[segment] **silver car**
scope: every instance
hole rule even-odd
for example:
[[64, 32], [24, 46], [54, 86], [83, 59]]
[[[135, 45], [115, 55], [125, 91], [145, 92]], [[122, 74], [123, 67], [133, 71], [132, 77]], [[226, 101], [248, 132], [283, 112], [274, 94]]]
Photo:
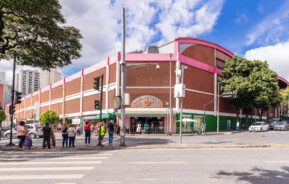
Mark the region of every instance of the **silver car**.
[[[25, 125], [29, 131], [28, 135], [32, 138], [35, 139], [33, 138], [40, 137], [40, 139], [43, 135], [43, 133], [40, 129], [40, 128], [35, 125], [32, 125], [28, 124], [26, 125]], [[12, 134], [13, 138], [17, 138], [17, 133], [16, 128], [13, 128], [12, 130]], [[9, 140], [10, 136], [10, 129], [4, 132], [4, 137], [8, 138]]]
[[283, 122], [277, 122], [274, 128], [274, 130], [288, 130], [289, 128], [289, 124], [285, 121], [281, 121]]

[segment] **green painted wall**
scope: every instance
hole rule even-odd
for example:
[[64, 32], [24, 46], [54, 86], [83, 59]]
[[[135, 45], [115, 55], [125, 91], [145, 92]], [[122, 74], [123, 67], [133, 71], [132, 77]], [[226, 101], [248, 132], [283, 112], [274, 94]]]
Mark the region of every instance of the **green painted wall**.
[[[231, 126], [230, 130], [233, 131], [237, 130], [236, 129], [236, 117], [226, 116], [219, 116], [219, 130], [222, 131], [227, 131], [227, 123], [229, 119], [231, 122]], [[217, 129], [217, 117], [213, 115], [206, 115], [206, 131], [210, 132], [218, 130]], [[241, 118], [240, 124], [241, 122], [241, 128], [244, 130], [248, 130], [248, 127], [257, 119], [251, 119], [250, 115], [246, 118]], [[203, 114], [185, 113], [182, 114], [185, 115], [185, 116], [193, 119], [197, 116], [202, 116], [203, 118]], [[179, 133], [179, 130], [180, 124], [178, 121], [180, 118], [179, 112], [176, 116], [177, 121], [176, 128], [176, 132]], [[187, 125], [191, 127], [191, 132], [193, 132], [194, 128], [194, 123], [190, 123]]]

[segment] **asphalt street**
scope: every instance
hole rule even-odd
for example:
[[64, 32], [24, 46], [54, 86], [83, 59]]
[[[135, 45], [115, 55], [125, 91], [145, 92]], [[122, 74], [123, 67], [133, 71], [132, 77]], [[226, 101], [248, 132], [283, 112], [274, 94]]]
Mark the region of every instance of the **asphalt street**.
[[[253, 133], [245, 132], [237, 134], [212, 135], [198, 136], [184, 136], [184, 142], [191, 142], [203, 144], [241, 144], [251, 142], [257, 143], [270, 142], [276, 146], [264, 148], [253, 148], [231, 149], [226, 148], [204, 149], [120, 149], [105, 150], [65, 149], [10, 151], [0, 151], [0, 184], [29, 184], [33, 183], [38, 184], [95, 184], [99, 183], [106, 184], [152, 184], [156, 183], [165, 184], [175, 183], [186, 184], [199, 183], [197, 184], [219, 183], [274, 184], [287, 184], [289, 176], [289, 149], [288, 144], [289, 136], [289, 132], [272, 132]], [[178, 141], [179, 136], [141, 135], [128, 136], [128, 141], [139, 141], [140, 144], [172, 144]], [[78, 146], [83, 146], [83, 139], [81, 136], [78, 140]], [[42, 139], [33, 141], [40, 144]]]
[[285, 148], [264, 148], [262, 149], [186, 149], [182, 150], [166, 149], [126, 150], [128, 149], [107, 151], [69, 151], [57, 152], [53, 151], [35, 152], [24, 151], [20, 152], [1, 152], [0, 173], [0, 183], [11, 184], [29, 184], [33, 183], [38, 184], [94, 184], [99, 183], [114, 184], [129, 183], [133, 184], [138, 183], [142, 184], [151, 183], [169, 184], [174, 183], [190, 184], [195, 183], [243, 183], [262, 184], [266, 183], [270, 184], [274, 183], [287, 184], [289, 176], [289, 150]]

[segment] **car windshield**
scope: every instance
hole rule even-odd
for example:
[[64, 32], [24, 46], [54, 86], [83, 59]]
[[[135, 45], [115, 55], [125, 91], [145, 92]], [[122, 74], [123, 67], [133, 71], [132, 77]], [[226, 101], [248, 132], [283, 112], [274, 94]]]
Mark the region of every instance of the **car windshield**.
[[277, 125], [282, 125], [286, 124], [286, 122], [278, 122]]
[[258, 122], [256, 123], [254, 123], [253, 126], [258, 126], [262, 124], [263, 123]]

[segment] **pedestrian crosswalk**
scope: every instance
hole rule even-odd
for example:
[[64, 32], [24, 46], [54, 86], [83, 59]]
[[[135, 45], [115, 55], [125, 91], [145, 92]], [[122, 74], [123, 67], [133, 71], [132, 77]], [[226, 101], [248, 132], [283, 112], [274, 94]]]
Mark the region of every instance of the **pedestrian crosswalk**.
[[75, 184], [79, 181], [87, 174], [91, 172], [96, 168], [100, 166], [100, 164], [114, 155], [115, 151], [92, 152], [88, 153], [84, 151], [82, 153], [60, 152], [41, 152], [36, 153], [34, 152], [28, 152], [22, 153], [16, 152], [10, 155], [4, 154], [0, 155], [0, 160], [2, 160], [0, 163], [0, 183], [19, 183], [24, 184], [33, 182], [37, 183], [41, 181], [41, 183], [58, 184]]

